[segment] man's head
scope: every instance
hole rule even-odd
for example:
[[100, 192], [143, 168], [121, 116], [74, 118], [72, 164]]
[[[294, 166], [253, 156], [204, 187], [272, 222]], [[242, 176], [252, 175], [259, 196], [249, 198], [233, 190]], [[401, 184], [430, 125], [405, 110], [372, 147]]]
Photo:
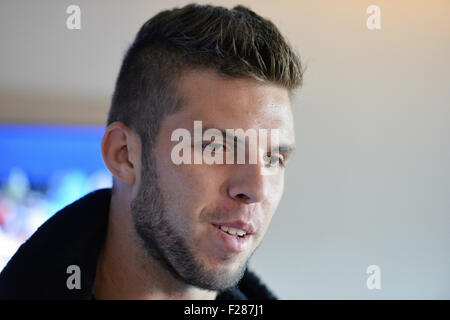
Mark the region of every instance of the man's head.
[[[171, 152], [175, 142], [171, 141], [171, 133], [180, 127], [192, 131], [194, 121], [202, 121], [204, 128], [209, 127], [220, 129], [279, 129], [279, 145], [290, 146], [294, 145], [294, 133], [290, 102], [291, 92], [302, 84], [302, 70], [300, 61], [273, 24], [240, 5], [231, 10], [210, 6], [189, 5], [182, 8], [161, 12], [143, 25], [126, 55], [119, 74], [108, 119], [108, 126], [102, 145], [102, 152], [107, 166], [114, 175], [113, 197], [128, 202], [135, 232], [141, 247], [151, 260], [156, 261], [176, 278], [191, 285], [210, 290], [223, 290], [236, 284], [245, 270], [248, 260], [260, 242], [280, 201], [284, 183], [284, 163], [289, 155], [285, 152], [269, 155], [282, 159], [281, 164], [270, 169], [272, 174], [262, 174], [266, 164], [261, 160], [256, 164], [174, 164], [171, 160]], [[219, 227], [231, 226], [248, 232], [241, 238], [230, 236]]]

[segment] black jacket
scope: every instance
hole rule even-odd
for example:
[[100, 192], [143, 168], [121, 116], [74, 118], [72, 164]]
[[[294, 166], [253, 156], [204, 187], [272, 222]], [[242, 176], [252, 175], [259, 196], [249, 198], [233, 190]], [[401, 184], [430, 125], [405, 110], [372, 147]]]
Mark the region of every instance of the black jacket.
[[[64, 208], [49, 219], [21, 246], [0, 274], [0, 299], [92, 299], [92, 288], [95, 276], [97, 261], [105, 239], [106, 234], [111, 193], [111, 189], [101, 189], [91, 193]], [[271, 299], [277, 299], [252, 271], [247, 269], [244, 276], [236, 287], [220, 293], [217, 297], [218, 300]], [[69, 265], [76, 265], [80, 267], [81, 273], [81, 289], [68, 289], [66, 283], [67, 279], [71, 274], [66, 273]]]

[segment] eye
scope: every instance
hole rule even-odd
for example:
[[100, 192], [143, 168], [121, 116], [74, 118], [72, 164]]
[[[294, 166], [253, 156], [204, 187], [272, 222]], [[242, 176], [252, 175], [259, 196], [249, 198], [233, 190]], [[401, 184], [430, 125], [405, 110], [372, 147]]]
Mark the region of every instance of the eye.
[[271, 167], [275, 167], [279, 166], [281, 167], [285, 167], [285, 159], [283, 155], [273, 155], [269, 153], [264, 156], [264, 161]]
[[207, 141], [209, 142], [203, 142], [202, 144], [202, 148], [203, 150], [208, 149], [211, 153], [214, 152], [219, 152], [221, 148], [224, 152], [226, 148], [226, 146], [222, 143], [211, 141]]

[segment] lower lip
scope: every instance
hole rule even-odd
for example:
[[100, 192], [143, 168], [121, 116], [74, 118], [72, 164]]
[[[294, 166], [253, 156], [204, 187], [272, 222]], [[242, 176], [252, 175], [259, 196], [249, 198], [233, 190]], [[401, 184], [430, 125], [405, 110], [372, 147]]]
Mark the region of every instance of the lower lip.
[[211, 224], [211, 226], [215, 241], [219, 243], [219, 245], [224, 247], [228, 250], [233, 252], [238, 253], [245, 251], [249, 248], [250, 244], [250, 239], [251, 235], [246, 235], [243, 237], [234, 236], [227, 233], [223, 231], [217, 226]]

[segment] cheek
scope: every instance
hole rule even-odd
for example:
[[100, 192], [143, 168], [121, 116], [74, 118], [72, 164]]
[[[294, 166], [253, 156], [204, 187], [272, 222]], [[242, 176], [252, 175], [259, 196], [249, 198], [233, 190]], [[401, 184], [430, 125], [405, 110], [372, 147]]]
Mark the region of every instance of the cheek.
[[173, 165], [168, 176], [167, 182], [171, 184], [171, 191], [180, 195], [180, 197], [192, 199], [210, 198], [215, 190], [216, 183], [217, 179], [211, 173], [209, 170], [205, 170], [202, 165], [183, 165], [177, 166]]
[[279, 175], [275, 175], [268, 178], [269, 190], [262, 212], [264, 213], [263, 216], [264, 234], [268, 228], [272, 219], [276, 212], [282, 197], [284, 186], [284, 173]]
[[167, 206], [173, 213], [187, 217], [192, 221], [198, 220], [201, 210], [213, 199], [217, 196], [217, 180], [210, 170], [206, 170], [203, 165], [188, 165], [184, 164], [180, 165], [173, 165], [175, 164], [162, 161], [158, 167], [159, 185]]
[[272, 209], [274, 212], [278, 206], [283, 194], [284, 188], [284, 171], [281, 171], [280, 173], [276, 175], [268, 176], [269, 191], [267, 197], [269, 205]]

